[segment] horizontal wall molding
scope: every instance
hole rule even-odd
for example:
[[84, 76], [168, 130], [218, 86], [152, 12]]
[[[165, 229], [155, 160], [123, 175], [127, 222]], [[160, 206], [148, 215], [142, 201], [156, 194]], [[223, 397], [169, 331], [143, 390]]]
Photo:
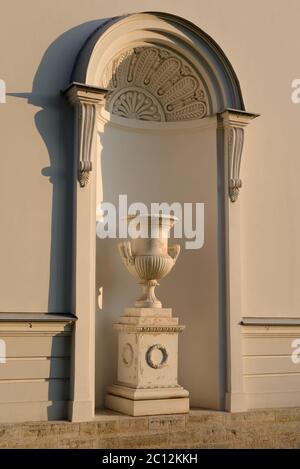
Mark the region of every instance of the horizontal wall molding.
[[299, 325], [300, 327], [300, 318], [272, 317], [243, 317], [241, 321], [241, 325], [247, 326], [247, 325], [251, 326], [255, 325], [260, 326], [258, 325], [265, 326], [288, 326]]
[[76, 316], [70, 314], [60, 313], [62, 314], [42, 313], [10, 313], [0, 312], [0, 322], [27, 322], [25, 321], [34, 322], [73, 322], [77, 320]]
[[46, 319], [28, 317], [15, 319], [14, 318], [10, 318], [5, 315], [0, 319], [0, 335], [1, 337], [13, 335], [14, 336], [27, 336], [29, 332], [32, 338], [34, 335], [47, 336], [51, 336], [60, 334], [69, 335], [71, 334], [75, 320], [66, 317], [57, 319], [52, 317], [50, 321]]

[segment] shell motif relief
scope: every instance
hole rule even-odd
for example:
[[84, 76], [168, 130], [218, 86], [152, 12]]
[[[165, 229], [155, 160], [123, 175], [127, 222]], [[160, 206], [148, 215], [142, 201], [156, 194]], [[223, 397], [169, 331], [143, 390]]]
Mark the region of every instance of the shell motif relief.
[[194, 69], [182, 58], [164, 48], [152, 47], [139, 47], [125, 51], [113, 59], [106, 68], [103, 81], [101, 85], [110, 90], [107, 101], [107, 110], [113, 114], [126, 118], [148, 121], [178, 121], [200, 119], [206, 116], [208, 111], [208, 100], [203, 84]]

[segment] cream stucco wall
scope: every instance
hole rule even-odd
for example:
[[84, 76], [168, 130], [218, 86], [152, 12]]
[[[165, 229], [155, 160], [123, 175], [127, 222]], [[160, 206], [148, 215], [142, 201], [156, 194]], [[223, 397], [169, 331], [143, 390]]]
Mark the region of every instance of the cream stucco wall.
[[[233, 64], [241, 83], [247, 109], [263, 114], [249, 129], [242, 167], [244, 186], [241, 194], [243, 281], [243, 315], [298, 315], [300, 308], [300, 291], [298, 287], [300, 264], [298, 205], [299, 201], [298, 170], [300, 165], [298, 155], [299, 141], [298, 122], [300, 106], [291, 103], [291, 81], [299, 75], [298, 59], [300, 50], [298, 35], [299, 1], [291, 0], [287, 3], [281, 0], [227, 1], [211, 0], [179, 2], [171, 1], [158, 2], [152, 1], [105, 2], [90, 0], [81, 3], [69, 0], [45, 2], [12, 0], [1, 2], [1, 23], [0, 36], [1, 66], [0, 73], [7, 86], [7, 103], [0, 106], [2, 180], [1, 185], [1, 284], [0, 307], [2, 311], [60, 311], [69, 309], [67, 275], [68, 262], [64, 254], [64, 243], [68, 236], [65, 214], [69, 209], [65, 183], [67, 165], [63, 157], [68, 153], [61, 135], [61, 101], [58, 97], [59, 90], [67, 84], [75, 56], [87, 36], [98, 24], [97, 20], [127, 12], [159, 9], [180, 15], [200, 26], [218, 42]], [[52, 214], [53, 203], [56, 213]]]
[[[88, 36], [105, 18], [133, 11], [161, 10], [181, 16], [193, 22], [213, 37], [227, 55], [239, 77], [247, 110], [262, 113], [248, 128], [241, 174], [243, 185], [239, 200], [241, 211], [242, 302], [241, 316], [300, 316], [300, 295], [298, 285], [300, 262], [298, 206], [300, 195], [298, 180], [299, 117], [300, 106], [291, 103], [291, 82], [300, 75], [298, 60], [300, 49], [298, 37], [298, 22], [300, 7], [298, 0], [254, 0], [250, 3], [236, 0], [170, 1], [122, 1], [105, 2], [90, 0], [84, 2], [65, 0], [48, 2], [11, 0], [1, 2], [0, 55], [0, 78], [5, 80], [7, 88], [7, 103], [0, 105], [0, 148], [2, 176], [0, 194], [0, 215], [2, 223], [0, 250], [0, 312], [68, 312], [70, 308], [70, 296], [72, 184], [72, 116], [59, 91], [67, 86], [76, 55]], [[182, 377], [192, 389], [203, 384], [197, 382], [206, 371], [205, 366], [196, 377], [188, 373], [187, 347], [180, 357], [186, 361]], [[98, 389], [103, 390], [103, 384], [111, 382], [113, 372], [104, 364], [98, 363], [104, 372], [98, 379]], [[102, 336], [106, 320], [98, 310], [97, 332]], [[132, 285], [132, 280], [125, 271], [121, 276], [126, 285]], [[121, 298], [112, 300], [111, 307], [126, 305]], [[105, 361], [105, 347], [98, 342], [98, 351], [102, 353], [100, 361]], [[172, 276], [166, 280], [165, 293], [169, 296]], [[195, 329], [187, 333], [185, 341], [195, 333], [202, 324], [195, 324]], [[184, 312], [184, 320], [189, 328], [189, 312]], [[113, 310], [111, 321], [118, 316], [119, 311]], [[178, 296], [179, 310], [184, 301]], [[183, 275], [179, 268], [173, 275]], [[196, 295], [192, 300], [196, 312]], [[197, 151], [195, 141], [190, 149]], [[204, 251], [197, 254], [200, 261]], [[207, 406], [215, 405], [207, 401]], [[194, 403], [203, 404], [203, 400]]]

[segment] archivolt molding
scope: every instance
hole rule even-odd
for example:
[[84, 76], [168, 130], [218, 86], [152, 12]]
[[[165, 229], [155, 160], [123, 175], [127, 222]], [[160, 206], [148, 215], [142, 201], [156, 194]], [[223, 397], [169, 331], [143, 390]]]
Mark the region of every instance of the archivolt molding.
[[79, 93], [70, 90], [71, 103], [76, 103], [79, 169], [79, 182], [82, 187], [86, 186], [92, 166], [91, 157], [94, 137], [96, 133], [96, 122], [99, 118], [98, 105], [100, 101], [110, 115], [139, 127], [139, 123], [166, 126], [177, 123], [182, 125], [201, 120], [203, 117], [221, 115], [223, 119], [225, 146], [228, 163], [228, 177], [229, 195], [232, 202], [236, 202], [242, 183], [240, 177], [240, 168], [244, 137], [244, 128], [255, 115], [245, 112], [242, 96], [238, 80], [230, 63], [218, 45], [205, 33], [194, 25], [176, 16], [163, 13], [140, 13], [111, 19], [103, 24], [91, 35], [78, 56], [73, 72], [73, 80], [82, 87]]
[[[177, 16], [159, 12], [147, 12], [112, 18], [102, 23], [86, 42], [77, 57], [72, 76], [73, 81], [110, 88], [112, 93], [109, 99], [110, 111], [119, 115], [135, 115], [140, 119], [162, 121], [177, 121], [189, 119], [198, 119], [206, 115], [217, 114], [229, 108], [240, 110], [244, 110], [243, 100], [238, 80], [233, 68], [222, 50], [209, 35], [193, 24]], [[137, 110], [136, 100], [141, 106]]]
[[112, 59], [105, 69], [101, 86], [110, 90], [106, 103], [106, 109], [113, 114], [126, 118], [149, 121], [176, 121], [200, 119], [207, 115], [208, 101], [204, 85], [194, 68], [183, 58], [174, 52], [162, 47], [135, 47], [122, 52]]

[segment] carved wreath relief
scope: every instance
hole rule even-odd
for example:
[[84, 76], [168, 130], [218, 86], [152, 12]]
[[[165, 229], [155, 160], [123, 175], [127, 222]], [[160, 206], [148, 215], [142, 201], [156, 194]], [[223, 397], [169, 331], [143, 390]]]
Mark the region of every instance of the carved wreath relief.
[[121, 53], [110, 62], [105, 71], [102, 86], [112, 91], [107, 96], [106, 106], [109, 112], [122, 117], [147, 121], [176, 121], [200, 119], [207, 115], [208, 102], [202, 81], [197, 73], [187, 61], [172, 51], [159, 47], [136, 47]]
[[161, 368], [167, 364], [168, 356], [168, 354], [166, 348], [162, 345], [158, 344], [154, 344], [147, 350], [146, 355], [146, 361], [149, 366], [154, 369], [157, 369]]
[[122, 351], [122, 361], [125, 366], [129, 367], [132, 365], [134, 357], [134, 352], [133, 348], [131, 344], [127, 342], [128, 343], [124, 344]]

